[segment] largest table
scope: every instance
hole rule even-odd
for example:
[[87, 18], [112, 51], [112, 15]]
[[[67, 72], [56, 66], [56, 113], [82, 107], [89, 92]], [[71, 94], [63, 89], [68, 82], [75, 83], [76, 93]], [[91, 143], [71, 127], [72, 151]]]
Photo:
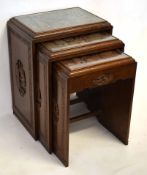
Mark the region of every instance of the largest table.
[[[78, 7], [73, 7], [75, 8], [63, 9], [40, 13], [19, 16], [11, 18], [8, 22], [8, 35], [9, 47], [10, 61], [11, 77], [13, 108], [13, 112], [18, 118], [33, 137], [37, 140], [40, 136], [38, 126], [39, 128], [38, 111], [39, 101], [38, 70], [38, 63], [37, 58], [38, 44], [47, 41], [52, 41], [56, 39], [65, 38], [70, 36], [74, 36], [101, 31], [106, 31], [110, 33], [112, 32], [112, 28], [111, 24], [103, 19], [96, 16]], [[51, 137], [47, 140], [49, 147], [49, 152], [52, 152], [52, 141]], [[51, 134], [51, 129], [49, 130], [50, 134]]]
[[[8, 21], [8, 29], [9, 51], [10, 57], [11, 79], [12, 90], [13, 110], [14, 113], [33, 137], [40, 140], [50, 154], [53, 150], [53, 144], [54, 142], [52, 137], [53, 133], [52, 122], [52, 111], [54, 98], [52, 95], [53, 73], [53, 64], [60, 60], [69, 59], [94, 53], [104, 51], [116, 49], [123, 51], [124, 45], [122, 41], [112, 36], [112, 25], [108, 22], [78, 7], [73, 7], [75, 8], [63, 9], [46, 12], [20, 16], [12, 18]], [[104, 94], [106, 89], [102, 88], [99, 95]], [[83, 98], [87, 92], [83, 94], [77, 94]], [[93, 107], [93, 104], [88, 104], [89, 108]], [[103, 96], [106, 101], [109, 98]], [[127, 144], [128, 138], [127, 138], [124, 143]]]

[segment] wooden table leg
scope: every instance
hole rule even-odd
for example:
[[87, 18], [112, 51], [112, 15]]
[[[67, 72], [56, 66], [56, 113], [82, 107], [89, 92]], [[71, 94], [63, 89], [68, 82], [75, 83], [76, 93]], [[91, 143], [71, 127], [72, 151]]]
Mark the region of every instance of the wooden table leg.
[[70, 98], [68, 88], [68, 83], [66, 80], [66, 78], [62, 77], [59, 74], [54, 77], [54, 104], [53, 123], [53, 150], [56, 155], [62, 162], [66, 167], [68, 166], [69, 152], [69, 102]]
[[126, 145], [128, 144], [129, 130], [130, 126], [131, 112], [133, 96], [134, 88], [134, 79], [129, 79], [125, 80], [121, 80], [113, 84], [108, 85], [99, 87], [92, 89], [87, 90], [79, 93], [77, 95], [84, 100], [87, 105], [88, 109], [92, 111], [97, 109], [98, 108], [102, 111], [101, 115], [97, 116], [98, 119], [101, 124], [105, 127], [118, 138]]
[[101, 92], [101, 100], [102, 111], [103, 111], [102, 115], [98, 118], [100, 123], [104, 126], [118, 138], [126, 145], [128, 144], [129, 130], [130, 126], [131, 114], [132, 104], [134, 88], [134, 79], [129, 79], [127, 80], [122, 80], [116, 83], [103, 88]]
[[53, 149], [52, 136], [52, 82], [52, 63], [48, 61], [48, 57], [47, 57], [41, 53], [39, 55], [39, 70], [38, 75], [39, 83], [37, 103], [38, 105], [38, 127], [39, 139], [49, 153], [52, 153]]

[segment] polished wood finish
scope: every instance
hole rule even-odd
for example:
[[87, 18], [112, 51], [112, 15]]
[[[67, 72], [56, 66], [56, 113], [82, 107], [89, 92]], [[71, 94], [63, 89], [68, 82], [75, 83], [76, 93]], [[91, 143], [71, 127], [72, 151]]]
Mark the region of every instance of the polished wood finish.
[[131, 116], [132, 104], [134, 88], [134, 84], [135, 78], [131, 78], [129, 79], [116, 81], [118, 82], [109, 85], [105, 85], [101, 87], [97, 87], [93, 89], [87, 89], [81, 92], [76, 93], [82, 101], [83, 100], [86, 104], [89, 110], [94, 111], [99, 106], [102, 112], [98, 115], [97, 116], [98, 121], [113, 134], [126, 145], [128, 144], [129, 134]]
[[[13, 112], [18, 118], [29, 132], [36, 140], [39, 139], [49, 153], [55, 153], [65, 166], [68, 166], [69, 158], [69, 123], [71, 123], [95, 115], [101, 123], [124, 143], [128, 143], [129, 128], [131, 115], [131, 108], [135, 78], [136, 62], [129, 56], [123, 53], [124, 49], [124, 43], [120, 40], [112, 35], [112, 26], [109, 22], [86, 11], [78, 7], [72, 8], [19, 16], [12, 18], [8, 21], [8, 36], [11, 74], [11, 83], [13, 106]], [[90, 112], [76, 116], [69, 116], [69, 106], [82, 101], [85, 102]], [[70, 93], [77, 92], [78, 99], [70, 100]], [[121, 99], [118, 103], [118, 98]], [[115, 110], [114, 106], [118, 108]]]
[[[80, 69], [76, 60], [74, 59], [67, 61], [68, 60], [58, 62], [54, 66], [54, 87], [53, 94], [55, 99], [54, 104], [57, 108], [54, 108], [53, 119], [53, 123], [54, 151], [55, 153], [65, 166], [68, 166], [69, 158], [68, 152], [69, 148], [69, 115], [70, 93], [81, 91], [86, 89], [90, 89], [91, 91], [96, 88], [103, 87], [100, 92], [94, 94], [94, 98], [89, 96], [88, 95], [88, 100], [90, 99], [88, 106], [92, 113], [97, 110], [99, 113], [95, 113], [98, 117], [99, 121], [115, 135], [124, 143], [127, 144], [128, 140], [129, 129], [131, 113], [131, 108], [133, 95], [135, 74], [136, 70], [136, 62], [132, 58], [125, 54], [117, 51], [109, 52], [102, 53], [98, 61], [91, 66], [85, 60], [89, 60], [90, 63], [94, 59], [90, 60], [90, 56], [86, 59], [83, 61], [82, 57], [78, 59], [79, 64], [82, 64]], [[96, 103], [100, 96], [101, 100], [97, 103]], [[93, 109], [90, 107], [93, 106]]]
[[9, 38], [10, 57], [11, 81], [12, 92], [13, 98], [12, 96], [13, 102], [13, 109], [14, 113], [27, 129], [34, 138], [36, 138], [36, 128], [34, 102], [34, 88], [33, 83], [34, 79], [33, 68], [33, 61], [34, 60], [30, 59], [33, 49], [33, 46], [31, 45], [29, 40], [22, 38], [18, 37], [20, 36], [14, 32], [9, 30], [8, 34]]
[[[46, 12], [27, 15], [23, 15], [21, 16], [15, 17], [15, 19], [22, 23], [24, 26], [28, 28], [35, 33], [39, 33], [57, 30], [64, 28], [68, 28], [71, 27], [84, 25], [91, 24], [99, 23], [104, 22], [104, 19], [103, 19], [92, 14], [87, 11], [82, 9], [78, 7], [74, 7], [76, 8], [72, 8], [57, 10]], [[58, 20], [58, 24], [57, 22]]]
[[53, 39], [57, 37], [56, 39], [62, 36], [62, 38], [66, 36], [73, 36], [73, 35], [89, 33], [96, 31], [103, 30], [112, 30], [112, 27], [110, 23], [103, 19], [95, 15], [94, 15], [87, 11], [81, 8], [77, 7], [72, 7], [74, 8], [70, 8], [57, 10], [26, 15], [18, 16], [11, 19], [12, 23], [13, 23], [30, 36], [36, 40], [40, 39], [47, 40], [49, 39], [47, 38], [55, 37], [51, 39]]
[[[55, 88], [53, 92], [54, 100], [54, 106], [56, 106], [52, 109], [54, 109], [53, 114], [53, 140], [54, 138], [53, 147], [53, 151], [65, 166], [68, 166], [69, 158], [69, 112], [70, 96], [68, 84], [66, 77], [60, 75], [62, 74], [54, 72], [54, 78], [53, 80], [54, 84], [54, 88]], [[58, 81], [55, 80], [59, 79], [58, 80]]]
[[[45, 98], [49, 98], [50, 104], [48, 107], [49, 109], [43, 108], [46, 109], [46, 114], [44, 114], [44, 110], [41, 108], [39, 113], [39, 117], [41, 121], [45, 124], [41, 126], [41, 122], [40, 121], [39, 123], [39, 127], [50, 128], [52, 128], [52, 121], [51, 123], [52, 114], [51, 109], [52, 111], [52, 103], [54, 96], [52, 96], [52, 90], [51, 90], [53, 85], [52, 82], [52, 77], [51, 72], [55, 72], [52, 69], [54, 63], [60, 60], [68, 60], [77, 56], [82, 55], [81, 62], [86, 56], [88, 60], [88, 58], [87, 54], [100, 52], [104, 50], [110, 51], [110, 52], [107, 57], [109, 58], [110, 55], [112, 55], [110, 50], [115, 49], [119, 49], [118, 53], [124, 50], [124, 46], [123, 42], [116, 38], [105, 32], [101, 32], [100, 34], [98, 33], [88, 34], [83, 36], [71, 37], [66, 39], [53, 41], [52, 45], [51, 42], [47, 43], [41, 43], [38, 47], [38, 54], [37, 56], [39, 60], [39, 78], [40, 76], [39, 85], [40, 93], [44, 95], [44, 91], [48, 92]], [[48, 136], [48, 138], [44, 129], [44, 135], [42, 131], [42, 133], [40, 139], [43, 144], [46, 142], [46, 144], [49, 149], [47, 149], [50, 153], [53, 148], [51, 141], [52, 134], [51, 129]], [[96, 60], [103, 56], [96, 54], [98, 55], [92, 56], [92, 58], [95, 57], [95, 62]], [[56, 52], [52, 52], [55, 54], [52, 54], [50, 44], [51, 46], [53, 45]], [[40, 79], [42, 78], [40, 77], [47, 77], [46, 76], [47, 73], [49, 78], [44, 78], [44, 81]], [[42, 99], [42, 105], [40, 106], [45, 106], [44, 102]], [[41, 76], [40, 75], [41, 72], [44, 72], [44, 74]], [[64, 46], [60, 46], [63, 45], [60, 43], [65, 43]], [[73, 61], [78, 60], [78, 58], [74, 59], [73, 60]], [[81, 43], [82, 43], [79, 47], [77, 45]], [[78, 63], [77, 61], [77, 67], [80, 62]], [[115, 59], [119, 59], [117, 57], [117, 55]], [[50, 121], [49, 123], [45, 121]], [[54, 44], [57, 43], [59, 44]], [[124, 56], [119, 56], [122, 57]]]
[[[39, 79], [39, 74], [38, 69], [39, 65], [37, 60], [38, 44], [43, 42], [50, 41], [57, 39], [86, 34], [96, 32], [100, 32], [104, 31], [112, 34], [112, 25], [108, 22], [80, 8], [76, 7], [74, 8], [64, 9], [55, 11], [45, 12], [35, 14], [25, 15], [15, 17], [11, 18], [8, 22], [8, 34], [9, 48], [10, 62], [11, 76], [11, 80], [13, 107], [13, 111], [27, 129], [32, 136], [37, 140], [39, 137], [43, 143], [51, 143], [51, 138], [48, 140], [42, 138], [46, 138], [48, 134], [42, 135], [44, 131], [42, 126], [39, 130], [40, 125], [43, 125], [42, 121], [39, 121], [39, 117], [40, 111], [38, 111], [38, 106], [40, 106], [40, 96], [38, 83]], [[51, 82], [51, 75], [48, 76], [49, 80], [47, 81]], [[48, 146], [49, 153], [52, 149], [50, 145], [50, 150]], [[22, 91], [25, 95], [21, 96]], [[51, 113], [49, 108], [48, 113]], [[45, 101], [44, 97], [42, 96], [43, 100]], [[49, 69], [52, 67], [50, 64]], [[51, 72], [51, 70], [48, 71]]]
[[94, 33], [80, 36], [76, 36], [71, 38], [67, 38], [53, 41], [51, 42], [47, 42], [43, 44], [48, 50], [53, 53], [57, 52], [61, 52], [65, 50], [82, 47], [83, 46], [87, 46], [88, 44], [88, 46], [92, 44], [97, 44], [101, 42], [110, 41], [117, 39], [110, 34], [111, 33], [105, 32], [100, 32], [102, 33], [98, 32], [100, 33]]
[[113, 49], [124, 49], [124, 43], [120, 40], [118, 38], [114, 37], [109, 33], [103, 32], [95, 33], [79, 36], [62, 39], [53, 41], [54, 42], [46, 42], [41, 44], [40, 49], [50, 57], [51, 61], [60, 60], [64, 58], [70, 58], [78, 56], [85, 55], [92, 53], [95, 53], [103, 51], [107, 51]]
[[39, 83], [38, 90], [40, 98], [39, 102], [38, 111], [38, 123], [39, 139], [41, 142], [45, 147], [50, 154], [52, 151], [52, 118], [50, 117], [52, 114], [52, 100], [51, 102], [52, 96], [52, 86], [50, 85], [52, 80], [52, 71], [51, 64], [48, 64], [48, 58], [42, 60], [41, 54], [40, 56], [39, 67], [39, 74], [38, 79]]

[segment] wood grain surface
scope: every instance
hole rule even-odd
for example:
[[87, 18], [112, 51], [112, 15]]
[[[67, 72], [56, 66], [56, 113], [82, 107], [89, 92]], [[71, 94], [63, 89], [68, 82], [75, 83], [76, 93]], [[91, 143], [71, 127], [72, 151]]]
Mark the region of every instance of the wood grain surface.
[[42, 12], [33, 14], [18, 16], [14, 18], [19, 21], [22, 24], [31, 30], [36, 33], [39, 33], [46, 32], [63, 28], [69, 28], [71, 27], [84, 25], [98, 23], [104, 22], [105, 20], [92, 14], [89, 12], [78, 7], [74, 7], [74, 8], [63, 9], [59, 10], [55, 10], [46, 12]]

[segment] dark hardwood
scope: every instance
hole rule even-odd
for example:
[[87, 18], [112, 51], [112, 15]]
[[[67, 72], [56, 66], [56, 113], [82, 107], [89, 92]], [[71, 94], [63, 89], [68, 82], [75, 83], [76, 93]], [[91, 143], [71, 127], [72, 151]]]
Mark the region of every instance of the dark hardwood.
[[69, 117], [70, 121], [70, 123], [71, 123], [81, 120], [91, 117], [99, 115], [101, 112], [102, 111], [93, 111], [95, 112], [90, 112], [76, 116], [72, 117]]
[[105, 85], [101, 87], [97, 87], [93, 89], [87, 89], [83, 91], [77, 93], [80, 99], [84, 101], [90, 111], [95, 111], [99, 105], [101, 112], [97, 117], [98, 121], [106, 128], [111, 132], [126, 145], [128, 145], [129, 133], [131, 116], [132, 104], [134, 88], [134, 84], [135, 78], [132, 78], [124, 80], [120, 80], [116, 83], [111, 84], [109, 85]]
[[33, 49], [33, 46], [31, 45], [29, 40], [19, 37], [19, 35], [12, 31], [8, 32], [9, 39], [10, 59], [11, 79], [12, 94], [13, 104], [13, 109], [14, 113], [23, 124], [28, 130], [33, 137], [36, 138], [36, 125], [35, 118], [34, 99], [34, 88], [33, 83], [34, 79], [33, 68], [33, 61], [31, 58], [32, 53]]
[[96, 31], [103, 30], [112, 30], [112, 27], [110, 23], [103, 19], [79, 7], [75, 7], [71, 8], [56, 10], [45, 12], [43, 12], [32, 14], [18, 16], [11, 19], [12, 23], [19, 27], [22, 30], [30, 36], [36, 40], [47, 40], [51, 38], [53, 39], [57, 39], [62, 36], [62, 38], [66, 36], [73, 36], [73, 35], [89, 33]]
[[[68, 166], [69, 158], [69, 122], [73, 122], [96, 115], [99, 121], [109, 130], [120, 139], [123, 143], [128, 144], [129, 129], [131, 114], [131, 109], [135, 77], [136, 63], [131, 57], [123, 53], [124, 49], [124, 43], [120, 40], [112, 35], [112, 26], [109, 22], [86, 11], [78, 7], [64, 9], [19, 16], [11, 18], [8, 22], [8, 37], [10, 61], [12, 98], [13, 102], [13, 112], [29, 132], [33, 136], [35, 140], [39, 139], [49, 153], [55, 153], [65, 166]], [[73, 117], [69, 116], [69, 106], [82, 101], [85, 102], [89, 110], [88, 113], [78, 115]], [[70, 100], [70, 94], [76, 92], [79, 99]]]
[[[96, 93], [92, 97], [88, 96], [89, 104], [89, 108], [93, 114], [96, 110], [100, 112], [95, 114], [97, 115], [100, 122], [124, 143], [127, 144], [128, 140], [129, 130], [131, 114], [131, 108], [133, 96], [135, 74], [136, 70], [136, 62], [132, 58], [125, 54], [119, 51], [103, 52], [99, 55], [93, 56], [91, 61], [90, 56], [85, 56], [85, 60], [83, 61], [82, 57], [77, 60], [76, 59], [62, 61], [55, 63], [54, 68], [54, 90], [53, 90], [55, 109], [54, 107], [53, 120], [53, 125], [54, 151], [57, 156], [62, 162], [67, 167], [69, 163], [69, 153], [68, 155], [69, 147], [69, 116], [70, 94], [74, 92], [81, 91], [85, 89], [94, 89], [98, 87], [103, 87], [100, 92]], [[85, 115], [81, 115], [80, 119], [85, 117]], [[94, 59], [97, 56], [100, 59]], [[92, 65], [93, 59], [95, 61]], [[98, 99], [99, 103], [96, 103]], [[90, 108], [93, 106], [93, 109]]]
[[[86, 34], [96, 32], [100, 32], [104, 31], [112, 34], [112, 25], [108, 22], [103, 19], [96, 16], [80, 8], [76, 7], [74, 8], [64, 9], [47, 12], [43, 12], [39, 13], [14, 17], [9, 20], [7, 24], [8, 28], [8, 33], [9, 51], [10, 59], [11, 79], [11, 83], [13, 106], [13, 111], [25, 127], [34, 138], [35, 139], [41, 138], [43, 143], [47, 142], [51, 142], [51, 138], [50, 141], [45, 140], [42, 138], [48, 137], [42, 135], [43, 130], [38, 128], [44, 123], [40, 124], [38, 106], [40, 106], [40, 96], [38, 83], [39, 75], [38, 69], [39, 65], [37, 60], [38, 44], [43, 42], [50, 41], [57, 39]], [[51, 145], [50, 148], [48, 147], [49, 152], [53, 151]], [[50, 75], [49, 76], [49, 82], [51, 82]]]
[[51, 61], [59, 60], [69, 58], [85, 55], [93, 53], [101, 52], [102, 51], [106, 51], [114, 49], [124, 49], [124, 43], [120, 40], [109, 33], [107, 32], [97, 32], [99, 33], [94, 33], [85, 35], [72, 37], [58, 40], [55, 40], [51, 42], [46, 42], [41, 44], [40, 49], [50, 57]]
[[[123, 42], [116, 38], [105, 32], [100, 32], [102, 33], [98, 33], [88, 34], [83, 36], [71, 37], [66, 39], [60, 40], [56, 40], [51, 43], [52, 42], [41, 43], [38, 47], [38, 54], [37, 56], [39, 60], [39, 76], [40, 72], [44, 72], [44, 74], [40, 76], [39, 84], [40, 93], [44, 95], [44, 90], [46, 93], [47, 91], [45, 99], [49, 98], [48, 101], [50, 101], [50, 105], [47, 107], [50, 108], [46, 110], [46, 114], [44, 114], [44, 112], [43, 108], [40, 108], [41, 111], [39, 112], [40, 116], [39, 117], [43, 124], [44, 122], [44, 127], [39, 121], [39, 127], [50, 128], [52, 128], [52, 105], [52, 98], [54, 98], [54, 96], [52, 96], [52, 77], [51, 72], [55, 72], [52, 69], [54, 63], [60, 60], [68, 60], [74, 57], [73, 61], [77, 63], [77, 66], [80, 65], [80, 62], [84, 62], [85, 56], [87, 59], [92, 56], [87, 56], [86, 57], [87, 53], [96, 53], [100, 52], [104, 50], [110, 51], [109, 55], [112, 54], [110, 50], [114, 49], [118, 49], [118, 53], [124, 50], [124, 46]], [[51, 129], [47, 138], [46, 136], [47, 136], [45, 131], [40, 135], [42, 135], [41, 139], [42, 143], [46, 143], [50, 149], [46, 149], [50, 152], [51, 152], [52, 144], [50, 140], [51, 140], [52, 134]], [[95, 61], [101, 57], [101, 53], [100, 55], [96, 54], [91, 57], [95, 57]], [[84, 57], [80, 58], [80, 60], [81, 61], [77, 62], [78, 58], [74, 58], [78, 55], [82, 55]], [[53, 56], [51, 49], [52, 45], [56, 51]], [[42, 80], [41, 81], [42, 77], [46, 77], [45, 73], [46, 75], [47, 73], [49, 78]], [[42, 105], [40, 106], [45, 106], [44, 99], [42, 99]], [[45, 122], [50, 120], [50, 123]], [[62, 46], [63, 42], [65, 44]], [[92, 65], [95, 62], [93, 61]], [[46, 69], [45, 71], [45, 67], [47, 67]], [[117, 55], [116, 58], [114, 59], [117, 59]], [[59, 44], [54, 44], [57, 43]]]

